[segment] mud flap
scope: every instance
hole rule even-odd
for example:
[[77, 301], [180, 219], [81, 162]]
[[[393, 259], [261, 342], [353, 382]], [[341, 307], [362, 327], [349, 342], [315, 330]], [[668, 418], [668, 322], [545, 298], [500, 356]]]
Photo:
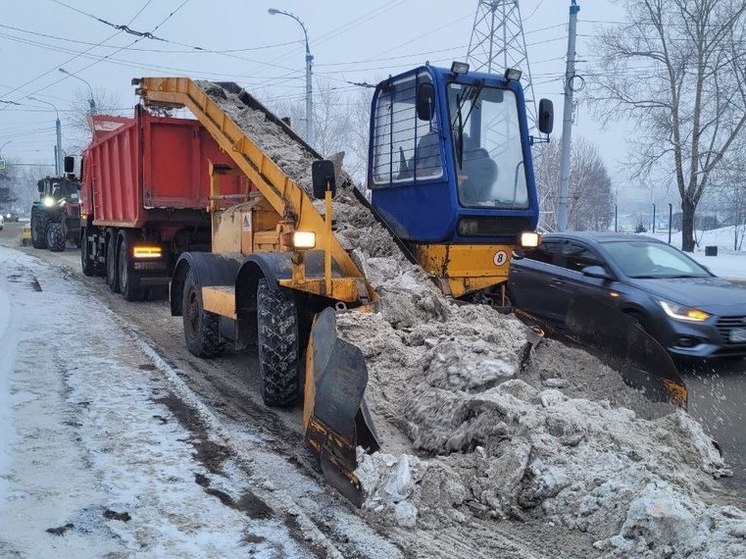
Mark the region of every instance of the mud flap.
[[364, 496], [360, 482], [353, 472], [357, 469], [356, 447], [361, 446], [369, 452], [379, 451], [380, 445], [364, 396], [368, 375], [363, 354], [359, 348], [339, 338], [337, 334], [335, 312], [332, 308], [327, 308], [315, 317], [310, 336], [307, 354], [304, 402], [304, 427], [306, 439], [319, 458], [322, 471], [328, 482], [357, 506], [361, 506]]
[[599, 300], [589, 296], [581, 296], [574, 299], [570, 305], [566, 318], [567, 335], [577, 343], [621, 374], [626, 384], [643, 391], [647, 398], [653, 401], [669, 402], [686, 409], [688, 401], [687, 388], [668, 352], [652, 337], [644, 331], [634, 319]]

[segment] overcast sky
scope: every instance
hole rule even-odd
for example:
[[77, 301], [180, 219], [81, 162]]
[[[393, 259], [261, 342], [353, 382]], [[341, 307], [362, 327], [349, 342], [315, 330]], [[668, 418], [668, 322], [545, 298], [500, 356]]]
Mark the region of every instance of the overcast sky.
[[[76, 98], [87, 97], [87, 85], [58, 71], [62, 67], [88, 81], [95, 90], [115, 94], [125, 114], [137, 101], [130, 81], [133, 77], [185, 75], [193, 78], [235, 81], [263, 97], [303, 99], [305, 74], [303, 34], [299, 24], [285, 16], [266, 13], [272, 7], [292, 12], [303, 21], [308, 32], [316, 80], [326, 80], [344, 92], [356, 88], [347, 82], [375, 82], [391, 73], [396, 73], [426, 62], [445, 66], [466, 56], [478, 1], [462, 0], [370, 0], [363, 2], [336, 0], [148, 0], [121, 0], [113, 3], [94, 0], [7, 0], [0, 26], [0, 100], [17, 102], [20, 106], [0, 102], [0, 144], [3, 156], [26, 162], [53, 162], [54, 108], [28, 99], [28, 95], [55, 104], [61, 113], [64, 146], [71, 107]], [[552, 98], [556, 107], [555, 136], [560, 136], [562, 115], [562, 79], [567, 41], [567, 25], [570, 0], [520, 0], [536, 96]], [[582, 73], [594, 59], [590, 49], [590, 38], [602, 28], [625, 17], [617, 0], [579, 0], [578, 73]], [[631, 128], [618, 124], [603, 133], [587, 109], [581, 105], [577, 114], [575, 133], [595, 141], [614, 176], [622, 172], [626, 149], [625, 136]], [[92, 16], [167, 40], [163, 41], [139, 37], [108, 26]], [[625, 180], [615, 176], [615, 186], [621, 186]]]

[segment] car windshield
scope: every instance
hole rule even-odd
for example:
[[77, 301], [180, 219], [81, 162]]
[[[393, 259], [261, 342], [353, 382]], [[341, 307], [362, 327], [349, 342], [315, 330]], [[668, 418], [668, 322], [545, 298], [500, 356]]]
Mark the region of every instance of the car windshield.
[[631, 278], [676, 278], [707, 277], [711, 275], [707, 270], [677, 249], [665, 244], [653, 241], [636, 240], [634, 241], [611, 241], [604, 243], [604, 247], [625, 275]]

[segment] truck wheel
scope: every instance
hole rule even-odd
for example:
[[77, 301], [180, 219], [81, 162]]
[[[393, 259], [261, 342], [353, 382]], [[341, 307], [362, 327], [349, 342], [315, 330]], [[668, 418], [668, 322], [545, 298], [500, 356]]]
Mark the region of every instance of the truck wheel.
[[136, 272], [129, 270], [129, 250], [130, 242], [126, 233], [122, 239], [119, 250], [118, 257], [118, 275], [121, 293], [126, 301], [141, 301], [144, 299], [145, 289], [133, 287]]
[[62, 252], [65, 250], [66, 242], [66, 238], [62, 223], [58, 222], [48, 222], [46, 228], [46, 235], [47, 245], [50, 251], [55, 252]]
[[89, 248], [89, 243], [87, 239], [87, 233], [84, 227], [81, 231], [80, 241], [81, 253], [81, 267], [82, 271], [85, 276], [94, 276], [96, 271], [95, 268], [95, 264], [90, 257]]
[[223, 353], [225, 346], [220, 337], [219, 328], [220, 316], [204, 310], [202, 297], [201, 286], [197, 285], [193, 271], [189, 270], [185, 278], [182, 303], [183, 319], [183, 326], [187, 348], [195, 356], [208, 358], [217, 357]]
[[117, 273], [117, 240], [118, 238], [115, 230], [112, 230], [109, 235], [107, 242], [106, 267], [106, 279], [112, 293], [120, 293], [119, 279]]
[[47, 217], [45, 213], [39, 212], [37, 208], [32, 207], [30, 229], [31, 227], [31, 236], [32, 246], [37, 249], [43, 249], [47, 248], [46, 235], [46, 227]]
[[294, 298], [292, 292], [282, 289], [272, 290], [265, 279], [258, 281], [257, 296], [258, 355], [262, 384], [262, 395], [264, 403], [269, 406], [290, 406], [297, 401], [300, 391], [300, 357], [298, 315]]

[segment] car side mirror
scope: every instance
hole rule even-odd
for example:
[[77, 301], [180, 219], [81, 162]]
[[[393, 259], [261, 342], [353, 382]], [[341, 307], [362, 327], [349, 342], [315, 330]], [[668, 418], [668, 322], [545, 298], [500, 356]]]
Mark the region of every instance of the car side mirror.
[[595, 266], [589, 266], [582, 269], [582, 274], [585, 276], [591, 277], [608, 280], [613, 280], [614, 278], [601, 266], [593, 265]]
[[335, 171], [333, 162], [329, 160], [318, 160], [312, 162], [312, 176], [313, 192], [314, 198], [321, 200], [325, 199], [325, 194], [328, 189], [331, 193], [332, 199], [336, 193]]
[[539, 107], [539, 121], [538, 123], [540, 132], [546, 134], [550, 134], [553, 129], [554, 114], [552, 101], [544, 98], [540, 100]]

